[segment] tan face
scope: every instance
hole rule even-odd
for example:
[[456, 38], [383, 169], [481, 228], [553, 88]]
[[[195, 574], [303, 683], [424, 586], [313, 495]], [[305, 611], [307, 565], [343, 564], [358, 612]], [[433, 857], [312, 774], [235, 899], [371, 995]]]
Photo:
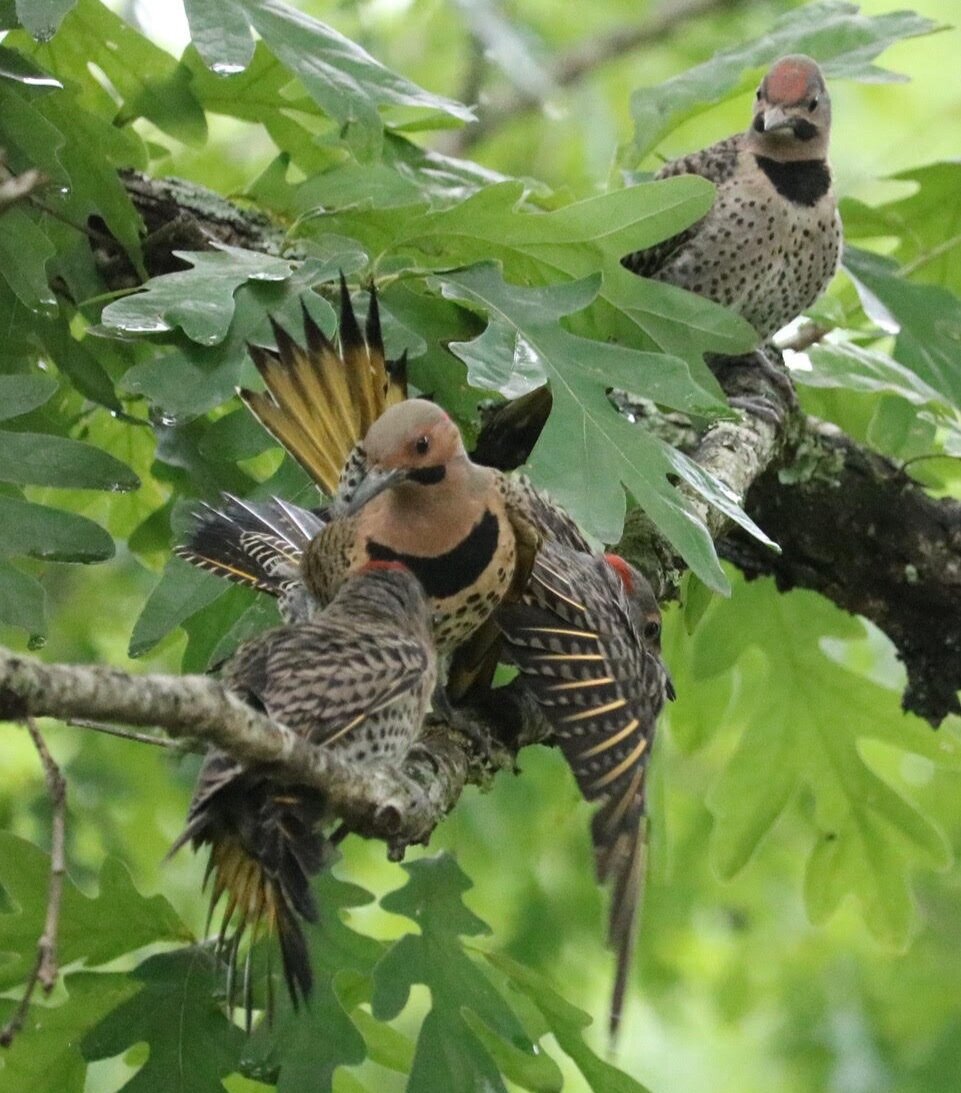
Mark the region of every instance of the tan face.
[[442, 466], [464, 453], [463, 443], [457, 427], [440, 407], [425, 400], [411, 399], [399, 404], [385, 412], [371, 427], [364, 442], [369, 465], [387, 470], [404, 469], [414, 471], [430, 467]]
[[779, 59], [770, 69], [757, 90], [751, 129], [756, 139], [773, 147], [784, 146], [819, 148], [825, 146], [830, 129], [831, 117], [830, 98], [818, 65], [810, 58], [802, 55], [793, 55]]

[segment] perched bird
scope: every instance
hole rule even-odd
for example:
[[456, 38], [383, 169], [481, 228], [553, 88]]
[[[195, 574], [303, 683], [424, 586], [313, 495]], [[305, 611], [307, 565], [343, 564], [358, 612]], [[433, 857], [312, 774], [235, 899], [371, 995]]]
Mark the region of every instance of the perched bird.
[[626, 255], [621, 263], [634, 273], [685, 288], [739, 312], [764, 341], [810, 306], [826, 288], [838, 266], [842, 235], [827, 157], [831, 122], [831, 100], [818, 65], [805, 55], [790, 55], [776, 61], [757, 89], [752, 122], [747, 131], [664, 165], [655, 176], [660, 179], [687, 174], [699, 175], [716, 184], [715, 204], [701, 220], [680, 233], [649, 248]]
[[586, 800], [600, 803], [591, 825], [598, 881], [611, 887], [608, 942], [616, 953], [616, 972], [610, 1011], [610, 1035], [617, 1033], [630, 970], [644, 875], [646, 842], [645, 777], [657, 718], [666, 699], [674, 697], [673, 685], [660, 657], [660, 615], [651, 587], [637, 570], [618, 555], [586, 554], [549, 542], [536, 557], [528, 591], [521, 602], [502, 605], [496, 617], [505, 639], [505, 651], [542, 708]]
[[[672, 685], [658, 657], [660, 617], [651, 589], [638, 572], [617, 556], [596, 554], [572, 518], [526, 480], [478, 465], [467, 456], [459, 431], [441, 407], [420, 399], [406, 399], [387, 362], [377, 332], [369, 323], [363, 351], [356, 350], [364, 376], [383, 400], [380, 413], [362, 437], [341, 407], [343, 399], [326, 396], [324, 413], [313, 413], [306, 392], [351, 390], [346, 352], [337, 355], [327, 340], [308, 330], [306, 352], [277, 329], [277, 352], [255, 352], [268, 391], [263, 395], [242, 394], [249, 407], [334, 500], [323, 509], [299, 510], [282, 502], [248, 502], [228, 497], [221, 509], [207, 509], [179, 554], [199, 565], [280, 597], [283, 604], [327, 603], [348, 574], [374, 560], [400, 561], [417, 575], [430, 598], [438, 653], [452, 655], [446, 695], [454, 701], [491, 678], [506, 637], [509, 655], [548, 716], [586, 797], [603, 802], [594, 824], [598, 875], [613, 887], [610, 935], [619, 957], [612, 1028], [619, 1016], [629, 966], [643, 857], [643, 776], [654, 719]], [[532, 398], [520, 418], [526, 431], [537, 430], [550, 409], [549, 393]], [[348, 295], [342, 285], [341, 346], [360, 336]], [[492, 449], [516, 451], [524, 446], [506, 435], [511, 424], [502, 419]], [[295, 598], [289, 578], [297, 561], [308, 596]], [[584, 715], [575, 730], [560, 719], [570, 711]], [[531, 634], [525, 627], [550, 631], [551, 650], [544, 654], [544, 634]], [[591, 755], [575, 745], [589, 733]], [[313, 520], [324, 525], [310, 534]]]
[[[328, 607], [312, 620], [268, 630], [240, 646], [222, 670], [225, 685], [314, 746], [336, 748], [338, 753], [360, 765], [400, 760], [418, 733], [436, 680], [437, 669], [427, 599], [416, 577], [399, 562], [372, 562], [345, 581]], [[232, 1002], [239, 947], [245, 933], [251, 946], [262, 934], [277, 932], [286, 984], [295, 1007], [311, 992], [312, 972], [301, 920], [315, 921], [317, 912], [308, 879], [331, 860], [333, 847], [321, 827], [330, 820], [323, 795], [314, 788], [276, 782], [267, 770], [247, 767], [222, 751], [212, 750], [204, 761], [184, 829], [170, 853], [187, 843], [212, 846], [206, 879], [212, 878], [211, 915], [223, 895], [227, 897], [219, 934], [219, 947], [228, 960], [228, 1005]], [[252, 1007], [249, 945], [244, 968], [243, 1000], [249, 1027]]]

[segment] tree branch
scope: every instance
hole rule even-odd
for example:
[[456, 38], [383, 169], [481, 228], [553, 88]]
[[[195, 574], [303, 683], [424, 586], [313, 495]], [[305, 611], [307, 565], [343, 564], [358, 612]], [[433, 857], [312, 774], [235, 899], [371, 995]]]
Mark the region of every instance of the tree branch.
[[[740, 423], [721, 422], [692, 443], [689, 425], [661, 418], [659, 431], [725, 484], [747, 513], [782, 548], [779, 555], [694, 497], [690, 503], [716, 540], [719, 554], [739, 567], [747, 577], [773, 576], [782, 592], [798, 586], [819, 592], [842, 608], [871, 620], [892, 640], [909, 676], [902, 706], [936, 725], [949, 713], [961, 711], [957, 693], [961, 687], [961, 502], [932, 498], [895, 463], [859, 445], [834, 426], [798, 412], [783, 390], [745, 357], [721, 378], [727, 393], [738, 397], [760, 396], [784, 415], [780, 427], [747, 412]], [[650, 576], [662, 595], [675, 595], [684, 564], [638, 509], [629, 514], [620, 550]]]
[[903, 696], [903, 707], [937, 725], [948, 713], [961, 713], [958, 695], [961, 684], [961, 502], [931, 497], [892, 461], [863, 448], [829, 424], [808, 417], [790, 447], [790, 472], [772, 469], [758, 478], [747, 495], [747, 510], [784, 549], [780, 557], [760, 549], [738, 529], [720, 544], [721, 551], [750, 577], [771, 575], [781, 590], [802, 587], [818, 591], [843, 608], [872, 620], [893, 642], [907, 670], [908, 684]]
[[[746, 412], [740, 421], [718, 423], [703, 435], [683, 416], [661, 414], [649, 406], [631, 406], [632, 413], [727, 485], [731, 495], [781, 547], [781, 556], [739, 534], [732, 536], [725, 516], [689, 493], [692, 508], [719, 543], [719, 550], [752, 576], [770, 572], [783, 588], [804, 587], [820, 591], [842, 607], [870, 618], [894, 641], [910, 675], [904, 706], [935, 724], [958, 707], [956, 693], [961, 687], [961, 619], [958, 585], [961, 564], [960, 518], [956, 502], [932, 499], [891, 462], [800, 413], [785, 383], [772, 380], [772, 371], [752, 356], [719, 360], [721, 384], [729, 395], [768, 412]], [[220, 231], [242, 213], [226, 214], [223, 201], [191, 185], [127, 175], [127, 187], [138, 209], [149, 211], [154, 232], [164, 224], [159, 211], [171, 217], [165, 248], [190, 247], [189, 237]], [[660, 595], [674, 595], [686, 566], [641, 512], [631, 511], [619, 549], [648, 575]], [[252, 216], [243, 245], [276, 254], [278, 232]], [[151, 256], [160, 272], [171, 259], [160, 246]], [[176, 233], [193, 220], [198, 222], [181, 241]], [[813, 513], [821, 533], [818, 543], [811, 543], [814, 524]], [[211, 221], [204, 220], [210, 206], [218, 210]]]
[[204, 676], [132, 675], [113, 667], [53, 665], [0, 648], [0, 721], [47, 715], [81, 726], [88, 720], [161, 727], [174, 739], [216, 746], [248, 764], [263, 767], [276, 780], [315, 788], [325, 794], [330, 810], [352, 831], [387, 842], [393, 857], [401, 856], [406, 845], [427, 841], [436, 824], [453, 808], [467, 782], [485, 784], [498, 769], [511, 769], [520, 743], [544, 738], [548, 731], [531, 707], [512, 699], [509, 687], [499, 691], [499, 726], [493, 725], [489, 713], [458, 708], [458, 717], [482, 722], [481, 731], [495, 730], [495, 743], [486, 757], [477, 754], [467, 736], [438, 719], [429, 719], [421, 739], [401, 767], [353, 765], [332, 750], [314, 747], [249, 706], [215, 680]]
[[[688, 23], [717, 11], [729, 10], [741, 4], [744, 0], [680, 0], [667, 4], [648, 21], [615, 27], [596, 37], [581, 42], [559, 56], [548, 69], [549, 82], [558, 88], [574, 85], [604, 65], [637, 50], [660, 42]], [[495, 131], [516, 118], [544, 106], [541, 99], [514, 88], [496, 97], [489, 104], [480, 103], [477, 122], [454, 132], [445, 143], [444, 150], [447, 154], [464, 156]]]

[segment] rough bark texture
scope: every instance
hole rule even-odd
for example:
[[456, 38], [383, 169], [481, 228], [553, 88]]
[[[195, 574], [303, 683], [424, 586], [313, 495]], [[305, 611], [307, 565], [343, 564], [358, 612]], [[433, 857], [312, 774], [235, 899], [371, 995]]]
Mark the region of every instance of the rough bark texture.
[[802, 587], [819, 591], [841, 607], [870, 619], [893, 641], [908, 671], [908, 685], [903, 697], [904, 707], [936, 724], [948, 713], [961, 711], [957, 694], [961, 684], [961, 502], [933, 499], [892, 462], [859, 446], [832, 426], [809, 418], [792, 450], [789, 466], [763, 474], [747, 495], [747, 510], [783, 548], [780, 556], [762, 550], [738, 530], [719, 544], [721, 552], [751, 577], [771, 574], [781, 590]]
[[[895, 466], [814, 419], [801, 415], [785, 380], [753, 357], [715, 361], [722, 386], [744, 408], [741, 421], [719, 423], [701, 436], [688, 421], [654, 414], [645, 422], [690, 455], [697, 464], [722, 480], [751, 516], [781, 547], [780, 555], [730, 530], [724, 517], [692, 495], [691, 504], [718, 542], [720, 551], [751, 576], [772, 574], [781, 588], [804, 587], [819, 591], [847, 610], [857, 611], [874, 622], [893, 639], [910, 675], [903, 705], [936, 725], [957, 706], [961, 684], [961, 505], [931, 498]], [[248, 215], [194, 185], [171, 180], [159, 182], [132, 173], [127, 176], [128, 190], [152, 232], [145, 250], [148, 270], [154, 274], [170, 268], [172, 249], [192, 249], [214, 238], [276, 253], [282, 244], [282, 233], [257, 215]], [[661, 595], [675, 595], [684, 564], [639, 511], [630, 514], [619, 549], [647, 574]]]
[[427, 841], [435, 826], [455, 805], [466, 783], [486, 784], [498, 769], [513, 770], [515, 754], [521, 744], [544, 738], [548, 731], [533, 707], [514, 700], [509, 691], [500, 700], [496, 722], [492, 711], [457, 710], [462, 725], [476, 736], [499, 722], [503, 732], [484, 753], [466, 735], [441, 721], [428, 719], [421, 739], [401, 767], [350, 764], [332, 750], [314, 747], [245, 703], [210, 677], [151, 674], [134, 676], [114, 667], [50, 664], [0, 648], [0, 721], [47, 716], [68, 720], [85, 719], [160, 726], [174, 739], [203, 742], [229, 752], [249, 764], [265, 767], [275, 779], [315, 787], [326, 795], [331, 810], [352, 832], [386, 841], [393, 856], [400, 857], [407, 845]]

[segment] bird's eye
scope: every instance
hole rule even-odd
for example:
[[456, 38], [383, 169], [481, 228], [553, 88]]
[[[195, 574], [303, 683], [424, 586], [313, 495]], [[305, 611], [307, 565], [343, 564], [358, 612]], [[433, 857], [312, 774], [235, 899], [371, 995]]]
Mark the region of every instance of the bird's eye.
[[814, 112], [817, 107], [820, 99], [816, 96], [812, 98], [808, 104], [808, 108], [810, 112]]
[[644, 636], [647, 641], [652, 642], [660, 638], [661, 630], [661, 623], [653, 620], [646, 623], [644, 630]]
[[430, 447], [430, 441], [428, 436], [420, 436], [415, 443], [415, 449], [418, 455], [422, 455], [426, 454]]

